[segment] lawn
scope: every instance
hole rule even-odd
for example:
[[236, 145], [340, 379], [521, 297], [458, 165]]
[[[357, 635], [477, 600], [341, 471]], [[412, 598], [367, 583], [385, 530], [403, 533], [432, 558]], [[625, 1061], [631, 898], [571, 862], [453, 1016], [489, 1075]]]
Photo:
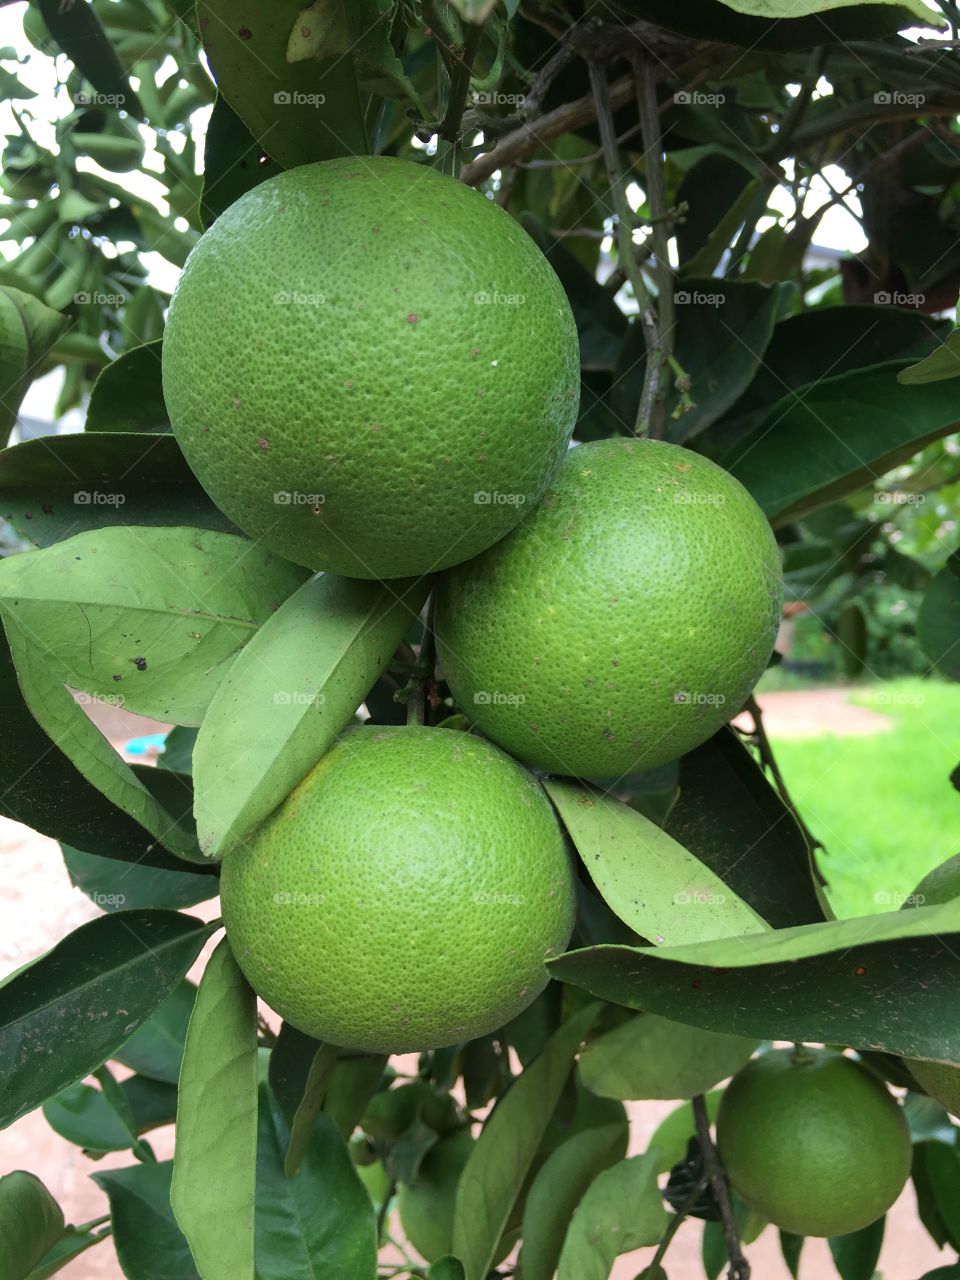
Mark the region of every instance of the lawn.
[[960, 850], [960, 794], [950, 785], [949, 774], [960, 761], [960, 685], [937, 681], [906, 678], [850, 690], [851, 701], [875, 710], [894, 722], [893, 730], [872, 735], [839, 737], [830, 733], [808, 738], [774, 738], [773, 745], [788, 788], [810, 829], [826, 848], [818, 854], [822, 871], [829, 881], [829, 897], [839, 916], [850, 916], [897, 908], [925, 873]]

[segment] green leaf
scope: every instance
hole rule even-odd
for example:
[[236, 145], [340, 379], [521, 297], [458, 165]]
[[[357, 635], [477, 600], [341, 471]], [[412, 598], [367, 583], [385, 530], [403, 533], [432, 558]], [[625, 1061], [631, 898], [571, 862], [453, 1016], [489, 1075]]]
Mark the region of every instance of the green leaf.
[[282, 1167], [289, 1140], [289, 1132], [266, 1084], [261, 1086], [257, 1156], [256, 1239], [256, 1280], [291, 1280], [295, 1277], [348, 1277], [352, 1280], [374, 1280], [376, 1273], [376, 1227], [372, 1201], [357, 1174], [345, 1144], [331, 1119], [320, 1115], [296, 1178], [287, 1178]]
[[643, 815], [603, 793], [574, 782], [548, 780], [543, 783], [596, 886], [611, 909], [638, 934], [657, 943], [671, 945], [766, 930], [763, 920], [727, 887], [714, 872]]
[[793, 1280], [798, 1280], [799, 1272], [800, 1256], [805, 1238], [791, 1233], [780, 1231], [779, 1235], [781, 1252]]
[[57, 1273], [76, 1257], [112, 1235], [110, 1227], [97, 1231], [81, 1231], [68, 1226], [65, 1232], [29, 1274], [26, 1280], [46, 1280]]
[[288, 1125], [292, 1124], [293, 1118], [303, 1097], [308, 1077], [317, 1054], [323, 1046], [320, 1042], [300, 1031], [287, 1022], [283, 1022], [269, 1057], [268, 1078], [273, 1095]]
[[895, 380], [904, 362], [892, 362], [823, 379], [802, 396], [791, 392], [771, 408], [745, 437], [716, 459], [747, 487], [776, 528], [801, 518], [874, 481], [936, 439], [955, 431], [960, 415], [954, 390], [949, 383], [931, 383], [905, 388]]
[[5, 443], [16, 422], [20, 404], [31, 382], [40, 372], [39, 366], [44, 356], [69, 325], [69, 319], [29, 294], [15, 288], [0, 285], [0, 444]]
[[183, 981], [174, 986], [155, 1012], [113, 1055], [116, 1060], [147, 1077], [157, 1081], [178, 1084], [187, 1031], [195, 1002], [197, 989], [191, 982]]
[[[684, 1158], [688, 1148], [689, 1140], [696, 1134], [696, 1125], [692, 1103], [686, 1102], [668, 1114], [660, 1123], [650, 1139], [650, 1148], [656, 1147], [660, 1150], [659, 1174], [667, 1173]], [[711, 1123], [715, 1120], [722, 1095], [722, 1090], [715, 1090], [705, 1095], [707, 1115]]]
[[758, 1046], [758, 1041], [684, 1025], [650, 1013], [643, 1013], [594, 1039], [587, 1045], [580, 1057], [579, 1072], [583, 1084], [595, 1093], [623, 1100], [691, 1098], [706, 1091], [735, 1072], [748, 1061]]
[[670, 811], [663, 829], [716, 873], [725, 884], [776, 929], [823, 920], [824, 908], [818, 893], [811, 854], [798, 823], [751, 754], [731, 729], [725, 728], [680, 760], [679, 795]]
[[278, 609], [232, 667], [212, 700], [195, 749], [196, 814], [202, 848], [211, 856], [226, 853], [277, 806], [303, 778], [351, 720], [363, 698], [389, 660], [427, 596], [429, 579], [409, 580], [382, 584], [322, 574], [310, 579]]
[[82, 0], [66, 5], [60, 0], [31, 0], [39, 9], [51, 37], [101, 97], [98, 106], [106, 105], [142, 118], [144, 112], [105, 30], [92, 4]]
[[496, 0], [451, 0], [452, 5], [465, 21], [478, 25], [483, 23], [496, 6]]
[[323, 1112], [330, 1117], [344, 1140], [350, 1137], [367, 1108], [368, 1104], [380, 1085], [388, 1061], [386, 1056], [367, 1054], [345, 1054], [339, 1059], [334, 1069], [323, 1104]]
[[[182, 786], [178, 775], [148, 769], [139, 773], [124, 762], [71, 695], [47, 656], [11, 614], [4, 613], [3, 621], [24, 703], [54, 744], [86, 779], [165, 846], [190, 862], [205, 862], [198, 848], [189, 810], [182, 807]], [[181, 799], [172, 812], [164, 802], [178, 792]], [[165, 795], [153, 789], [160, 781]], [[168, 790], [171, 782], [176, 792]]]
[[113, 1054], [153, 1012], [193, 962], [214, 927], [190, 917], [167, 911], [133, 911], [100, 917], [80, 927], [0, 988], [0, 1127], [6, 1126], [70, 1083], [83, 1078]]
[[937, 573], [926, 590], [917, 615], [916, 627], [917, 637], [925, 654], [941, 673], [955, 680], [960, 680], [960, 571], [960, 557], [956, 557]]
[[200, 33], [219, 92], [274, 161], [285, 167], [368, 152], [362, 110], [353, 62], [348, 58], [290, 64], [287, 60], [288, 39], [303, 7], [302, 0], [275, 0], [268, 8], [253, 0], [210, 0], [199, 14]]
[[643, 1154], [623, 1160], [600, 1174], [589, 1187], [574, 1215], [564, 1239], [556, 1280], [606, 1280], [617, 1256], [641, 1247], [658, 1243], [669, 1220], [657, 1185], [658, 1151], [652, 1149]]
[[117, 860], [83, 852], [66, 845], [60, 846], [72, 885], [80, 888], [97, 906], [108, 912], [151, 907], [175, 909], [191, 906], [216, 896], [218, 892], [218, 879], [206, 873], [194, 873], [186, 869], [174, 871], [130, 863], [125, 864]]
[[199, 1280], [186, 1240], [177, 1225], [170, 1204], [170, 1192], [173, 1167], [172, 1161], [144, 1164], [91, 1175], [108, 1196], [118, 1259], [127, 1280]]
[[100, 371], [91, 391], [84, 430], [90, 432], [161, 433], [171, 431], [162, 392], [161, 379], [161, 338], [127, 350]]
[[829, 1247], [838, 1272], [843, 1280], [873, 1280], [882, 1247], [886, 1218], [882, 1217], [859, 1231], [829, 1240]]
[[[925, 1142], [917, 1145], [916, 1154], [921, 1155], [926, 1183], [949, 1242], [955, 1249], [960, 1238], [960, 1154], [955, 1146], [937, 1142]], [[914, 1181], [918, 1181], [914, 1170]]]
[[0, 1256], [3, 1260], [3, 1280], [24, 1280], [64, 1232], [64, 1217], [59, 1205], [41, 1181], [30, 1173], [18, 1170], [0, 1178]]
[[599, 1012], [598, 1005], [587, 1005], [559, 1027], [538, 1057], [516, 1080], [489, 1117], [467, 1161], [457, 1185], [453, 1232], [453, 1254], [463, 1262], [466, 1280], [484, 1280], [510, 1214], [559, 1099], [578, 1048]]
[[524, 1204], [521, 1242], [520, 1266], [524, 1280], [551, 1280], [558, 1264], [565, 1231], [574, 1212], [591, 1183], [603, 1170], [623, 1159], [626, 1153], [628, 1132], [626, 1124], [600, 1126], [574, 1135], [553, 1151], [536, 1175]]
[[171, 1193], [172, 1209], [204, 1280], [254, 1280], [254, 1213], [257, 1152], [257, 1093], [258, 1087], [256, 998], [237, 965], [227, 939], [223, 938], [211, 957], [200, 983], [188, 1030], [180, 1077], [175, 1156]]
[[267, 156], [262, 147], [223, 96], [218, 92], [206, 131], [204, 145], [203, 184], [200, 206], [202, 220], [205, 230], [231, 204], [248, 190], [282, 171], [281, 166]]
[[[789, 290], [779, 286], [696, 277], [682, 280], [674, 293], [675, 318], [675, 358], [691, 379], [690, 391], [695, 407], [669, 423], [667, 435], [675, 443], [684, 443], [700, 433], [732, 406], [756, 374]], [[642, 390], [646, 364], [642, 325], [635, 323], [622, 349], [614, 376], [613, 408], [623, 422], [633, 424]], [[672, 415], [679, 406], [679, 397], [671, 378], [666, 410]]]
[[30, 637], [38, 654], [69, 686], [142, 715], [182, 724], [198, 724], [232, 660], [256, 630], [303, 580], [306, 571], [239, 536], [187, 528], [132, 529], [122, 526], [82, 533], [56, 545], [8, 558], [0, 568], [0, 601], [5, 617], [12, 617]]
[[302, 1095], [293, 1118], [290, 1131], [290, 1140], [284, 1163], [284, 1170], [288, 1177], [294, 1177], [298, 1171], [312, 1134], [316, 1119], [320, 1112], [339, 1053], [337, 1046], [324, 1044], [316, 1051], [310, 1067]]
[[692, 275], [703, 278], [712, 278], [724, 254], [733, 242], [744, 222], [759, 200], [763, 198], [764, 186], [761, 178], [757, 177], [747, 182], [726, 210], [717, 220], [701, 248], [680, 267], [682, 277]]
[[768, 933], [667, 948], [600, 946], [567, 954], [547, 963], [553, 977], [585, 988], [595, 996], [709, 1029], [754, 1038], [836, 1043], [941, 1061], [960, 1061], [960, 1026], [945, 1014], [960, 976], [960, 958], [954, 938], [960, 931], [960, 899], [938, 905], [796, 927]]
[[175, 726], [166, 736], [162, 752], [157, 760], [157, 767], [188, 775], [192, 775], [192, 757], [198, 731], [196, 727]]
[[[739, 13], [775, 21], [786, 19], [798, 19], [858, 4], [858, 0], [722, 0], [725, 5]], [[892, 7], [908, 11], [921, 20], [921, 25], [929, 26], [936, 21], [930, 11], [921, 0], [878, 0], [879, 3], [887, 3]]]
[[83, 433], [30, 439], [0, 452], [0, 513], [21, 536], [43, 548], [78, 533], [118, 524], [156, 526], [172, 524], [229, 532], [235, 527], [211, 504], [187, 465], [173, 436], [144, 437], [129, 432]]
[[960, 328], [951, 332], [942, 345], [920, 362], [901, 371], [898, 375], [898, 381], [905, 385], [916, 385], [953, 378], [960, 375]]
[[452, 1254], [440, 1259], [431, 1266], [428, 1275], [428, 1280], [465, 1280], [465, 1274], [462, 1264]]
[[[88, 1151], [99, 1153], [129, 1149], [131, 1143], [130, 1134], [102, 1090], [78, 1082], [62, 1090], [43, 1104], [43, 1116], [52, 1129], [66, 1140]], [[144, 1133], [155, 1127], [173, 1123], [176, 1114], [177, 1086], [134, 1075], [120, 1083], [119, 1087], [133, 1115], [137, 1133]]]

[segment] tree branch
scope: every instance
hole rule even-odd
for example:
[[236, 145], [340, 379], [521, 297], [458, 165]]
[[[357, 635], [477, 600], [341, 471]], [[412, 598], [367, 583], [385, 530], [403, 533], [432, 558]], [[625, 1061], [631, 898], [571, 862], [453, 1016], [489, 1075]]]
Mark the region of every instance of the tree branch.
[[697, 1135], [706, 1174], [721, 1215], [721, 1222], [727, 1255], [730, 1262], [729, 1280], [750, 1280], [751, 1268], [742, 1251], [736, 1225], [734, 1219], [727, 1181], [710, 1134], [710, 1124], [704, 1096], [698, 1093], [692, 1100]]

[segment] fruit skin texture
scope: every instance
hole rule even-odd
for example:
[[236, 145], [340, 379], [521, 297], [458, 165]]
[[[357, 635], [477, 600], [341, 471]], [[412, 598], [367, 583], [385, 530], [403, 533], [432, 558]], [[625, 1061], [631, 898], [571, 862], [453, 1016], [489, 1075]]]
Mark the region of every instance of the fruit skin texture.
[[792, 1049], [771, 1051], [756, 1058], [734, 1076], [720, 1103], [716, 1128], [718, 1150], [731, 1182], [748, 1205], [785, 1231], [812, 1236], [834, 1236], [857, 1231], [885, 1213], [903, 1190], [911, 1165], [911, 1139], [902, 1110], [880, 1081], [861, 1065], [831, 1050], [805, 1049], [800, 1057]]
[[565, 948], [574, 921], [574, 875], [559, 824], [542, 789], [531, 775], [489, 743], [457, 731], [412, 726], [350, 729], [246, 844], [232, 852], [221, 867], [221, 901], [226, 930], [239, 965], [256, 992], [278, 1013], [308, 1035], [344, 1047], [379, 1052], [405, 1052], [459, 1043], [496, 1029], [526, 1007], [546, 984], [545, 960]]
[[783, 589], [779, 553], [765, 516], [738, 481], [707, 459], [673, 445], [646, 440], [606, 439], [570, 450], [540, 507], [504, 540], [473, 561], [443, 574], [437, 587], [435, 620], [441, 664], [456, 699], [485, 735], [523, 761], [550, 772], [580, 776], [617, 776], [672, 760], [705, 740], [739, 709], [767, 664], [779, 625]]
[[550, 264], [517, 222], [481, 194], [424, 165], [386, 157], [350, 157], [288, 170], [246, 193], [219, 217], [190, 254], [172, 301], [163, 344], [163, 386], [173, 428], [189, 464], [212, 499], [243, 531], [294, 562], [361, 578], [413, 576], [470, 558], [501, 538], [540, 497], [563, 455], [576, 417], [579, 394], [579, 342], [569, 303]]

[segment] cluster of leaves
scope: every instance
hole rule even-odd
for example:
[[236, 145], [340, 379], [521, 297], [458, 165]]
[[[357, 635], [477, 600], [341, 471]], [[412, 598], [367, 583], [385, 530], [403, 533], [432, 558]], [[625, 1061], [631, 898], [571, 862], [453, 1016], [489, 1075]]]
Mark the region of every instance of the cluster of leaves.
[[[764, 737], [725, 730], [675, 765], [604, 788], [568, 781], [544, 783], [582, 859], [578, 929], [543, 995], [513, 1024], [477, 1041], [422, 1055], [415, 1079], [399, 1078], [384, 1059], [319, 1045], [288, 1026], [270, 1034], [223, 940], [195, 989], [184, 977], [216, 929], [182, 910], [217, 895], [217, 857], [264, 819], [354, 717], [399, 723], [409, 691], [425, 684], [434, 722], [470, 723], [432, 676], [420, 615], [430, 583], [384, 585], [315, 576], [254, 546], [227, 523], [193, 478], [168, 427], [159, 380], [163, 298], [147, 281], [141, 254], [155, 249], [176, 265], [220, 210], [280, 167], [373, 149], [453, 167], [522, 220], [557, 270], [577, 317], [582, 361], [581, 441], [643, 428], [708, 454], [741, 479], [779, 531], [792, 596], [829, 619], [853, 664], [865, 661], [877, 574], [919, 594], [918, 631], [930, 661], [956, 676], [960, 575], [956, 557], [898, 547], [903, 505], [881, 503], [911, 461], [910, 484], [936, 483], [956, 421], [957, 337], [933, 313], [958, 292], [957, 71], [952, 60], [895, 32], [930, 13], [919, 3], [858, 6], [707, 0], [686, 4], [317, 3], [208, 0], [197, 11], [151, 0], [37, 1], [25, 21], [33, 45], [70, 59], [55, 152], [36, 143], [26, 107], [4, 160], [9, 238], [25, 246], [2, 277], [0, 351], [9, 424], [32, 376], [69, 359], [62, 407], [79, 401], [96, 370], [83, 434], [19, 443], [0, 452], [0, 511], [33, 551], [1, 566], [3, 812], [60, 841], [71, 879], [107, 910], [0, 987], [0, 1125], [42, 1105], [50, 1126], [91, 1155], [130, 1150], [131, 1166], [95, 1176], [110, 1199], [110, 1218], [69, 1228], [46, 1189], [27, 1173], [0, 1179], [0, 1234], [18, 1280], [41, 1280], [110, 1233], [129, 1280], [178, 1277], [375, 1276], [396, 1183], [412, 1183], [435, 1143], [487, 1116], [457, 1189], [450, 1257], [430, 1268], [434, 1280], [484, 1280], [505, 1228], [518, 1226], [524, 1278], [606, 1276], [618, 1252], [656, 1245], [653, 1277], [681, 1217], [703, 1216], [706, 1274], [722, 1271], [724, 1242], [688, 1103], [671, 1115], [644, 1154], [626, 1159], [624, 1119], [576, 1126], [583, 1099], [692, 1098], [712, 1089], [766, 1040], [789, 1038], [852, 1046], [897, 1084], [913, 1086], [900, 1057], [960, 1062], [955, 1002], [960, 907], [954, 903], [844, 921], [831, 919], [808, 836], [776, 784]], [[906, 1103], [917, 1143], [914, 1178], [924, 1224], [936, 1242], [958, 1248], [956, 1125], [915, 1087]], [[869, 248], [840, 273], [812, 267], [807, 252], [825, 207], [809, 208], [826, 166], [842, 162], [858, 195]], [[159, 768], [124, 763], [95, 728], [84, 706], [112, 702], [173, 724]], [[166, 213], [101, 174], [140, 165], [145, 137], [162, 160]], [[873, 1275], [883, 1223], [831, 1245], [845, 1280]], [[175, 1159], [158, 1161], [145, 1134], [178, 1116]], [[212, 101], [199, 179], [189, 121]], [[734, 1203], [745, 1241], [766, 1226]], [[677, 243], [675, 270], [657, 239], [668, 226]], [[655, 121], [642, 104], [654, 63]], [[802, 1240], [782, 1241], [795, 1276]], [[786, 188], [794, 198], [789, 215], [770, 204]]]

